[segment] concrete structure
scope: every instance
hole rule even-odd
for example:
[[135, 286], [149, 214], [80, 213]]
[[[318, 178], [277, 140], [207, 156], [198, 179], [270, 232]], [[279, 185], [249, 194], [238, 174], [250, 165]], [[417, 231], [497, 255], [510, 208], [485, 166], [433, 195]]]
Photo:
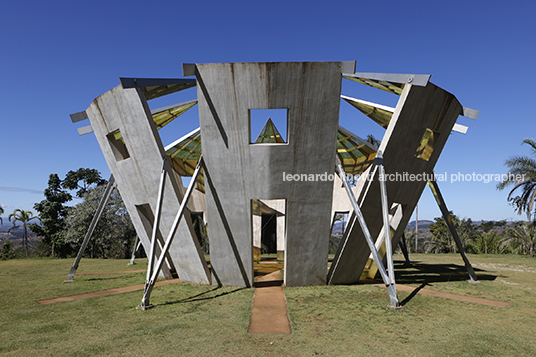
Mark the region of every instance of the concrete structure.
[[[337, 131], [340, 90], [343, 70], [340, 62], [322, 63], [276, 63], [196, 64], [200, 121], [202, 136], [210, 139], [203, 142], [203, 152], [206, 162], [205, 173], [211, 256], [211, 262], [222, 284], [251, 286], [253, 282], [251, 199], [286, 199], [287, 234], [284, 282], [289, 286], [316, 284], [325, 284], [332, 195], [332, 183], [327, 181], [283, 181], [283, 174], [321, 174], [333, 171], [335, 155], [334, 148]], [[251, 109], [288, 109], [288, 142], [283, 144], [251, 144], [249, 116]]]
[[[119, 86], [97, 98], [86, 111], [93, 130], [116, 182], [134, 225], [146, 252], [150, 252], [151, 236], [154, 226], [159, 184], [166, 154], [147, 104], [144, 93], [138, 88], [125, 88]], [[209, 284], [211, 280], [211, 276], [190, 222], [190, 218], [187, 214], [179, 228], [169, 251], [169, 256], [161, 271], [166, 278], [171, 278], [173, 272], [177, 273], [182, 280]], [[167, 213], [162, 215], [156, 237], [160, 242], [155, 253], [159, 255], [164, 238], [168, 233], [173, 222], [173, 218], [179, 207], [183, 197], [182, 182], [177, 181], [177, 177], [172, 173], [165, 176], [164, 200], [162, 210]]]
[[[143, 244], [151, 259], [161, 258], [154, 269], [158, 272], [163, 250], [167, 257], [162, 271], [167, 278], [175, 270], [183, 281], [252, 287], [254, 255], [261, 249], [262, 216], [268, 214], [276, 217], [277, 252], [285, 261], [284, 281], [287, 286], [319, 284], [350, 284], [358, 282], [366, 266], [369, 276], [379, 271], [388, 288], [392, 305], [397, 306], [391, 245], [398, 242], [428, 180], [432, 180], [433, 169], [451, 131], [465, 132], [468, 128], [455, 123], [459, 114], [476, 118], [477, 112], [463, 107], [453, 95], [429, 82], [430, 76], [368, 73], [355, 73], [355, 62], [285, 62], [277, 63], [183, 64], [183, 74], [196, 79], [122, 79], [122, 84], [96, 99], [86, 111], [72, 116], [74, 122], [89, 118], [92, 126], [79, 129], [80, 133], [95, 133]], [[387, 129], [378, 149], [339, 125], [339, 109], [341, 98]], [[195, 104], [199, 106], [200, 127], [164, 148], [157, 131]], [[341, 95], [341, 82], [343, 78], [390, 92], [400, 96], [397, 106], [393, 108]], [[335, 212], [349, 212], [349, 222], [335, 259], [327, 275], [328, 241]], [[208, 222], [210, 245], [211, 271], [207, 267], [191, 225], [189, 212], [203, 212]], [[197, 99], [176, 105], [151, 111], [146, 101], [151, 99], [197, 85]], [[285, 128], [278, 127], [266, 114], [266, 124], [258, 137], [252, 131], [252, 116], [269, 110], [281, 110], [286, 118]], [[147, 307], [154, 280], [149, 273], [142, 307]], [[419, 180], [388, 178], [395, 175], [426, 174]], [[355, 187], [350, 188], [345, 174], [361, 175]], [[187, 191], [182, 185], [180, 176], [194, 176]], [[340, 178], [333, 182], [328, 178], [339, 172]], [[388, 274], [381, 259], [387, 263]]]
[[[475, 116], [470, 110], [465, 110], [453, 95], [429, 82], [427, 78], [420, 78], [415, 82], [415, 77], [401, 78], [395, 75], [355, 74], [348, 77], [357, 81], [380, 85], [384, 88], [401, 96], [398, 103], [392, 112], [392, 116], [386, 124], [386, 131], [379, 148], [383, 155], [387, 175], [394, 175], [392, 180], [387, 180], [388, 204], [390, 211], [390, 227], [393, 243], [397, 244], [427, 183], [433, 176], [433, 169], [450, 133], [453, 129], [459, 114]], [[363, 248], [365, 239], [362, 231], [353, 220], [349, 224], [349, 232], [345, 238], [346, 244], [340, 246], [328, 275], [329, 282], [335, 284], [349, 284], [358, 282], [371, 252]], [[359, 180], [356, 190], [360, 199], [363, 214], [372, 235], [379, 242], [384, 233], [380, 201], [380, 185], [368, 183], [379, 180], [370, 166], [363, 176], [371, 180]], [[425, 174], [418, 180], [409, 178], [418, 174]], [[407, 175], [396, 180], [396, 174]], [[391, 84], [391, 86], [382, 86], [381, 81]]]

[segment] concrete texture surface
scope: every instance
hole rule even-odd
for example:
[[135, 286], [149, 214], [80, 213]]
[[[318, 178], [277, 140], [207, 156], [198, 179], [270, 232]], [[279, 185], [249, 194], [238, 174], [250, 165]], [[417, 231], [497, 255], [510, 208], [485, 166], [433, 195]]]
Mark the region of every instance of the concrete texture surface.
[[[286, 213], [285, 282], [287, 286], [325, 284], [330, 224], [333, 182], [327, 181], [285, 181], [282, 174], [320, 174], [333, 172], [335, 163], [335, 146], [339, 113], [341, 82], [341, 62], [306, 62], [302, 63], [258, 63], [196, 64], [200, 122], [203, 141], [203, 150], [206, 167], [205, 171], [207, 212], [209, 224], [211, 263], [220, 281], [225, 285], [251, 286], [253, 282], [253, 261], [251, 199], [286, 199]], [[250, 144], [249, 115], [251, 109], [288, 109], [287, 144]]]

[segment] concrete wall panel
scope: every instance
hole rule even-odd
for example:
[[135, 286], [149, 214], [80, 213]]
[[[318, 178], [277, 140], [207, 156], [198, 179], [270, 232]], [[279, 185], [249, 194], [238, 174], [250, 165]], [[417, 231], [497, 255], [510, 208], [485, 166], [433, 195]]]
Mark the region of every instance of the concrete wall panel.
[[[332, 173], [334, 169], [336, 136], [340, 98], [341, 62], [313, 63], [267, 63], [197, 64], [197, 73], [199, 108], [204, 157], [206, 162], [207, 212], [210, 226], [211, 261], [222, 284], [248, 286], [253, 283], [251, 199], [287, 199], [287, 210], [285, 272], [285, 284], [290, 285], [325, 284], [333, 182], [291, 182], [283, 180], [283, 174], [313, 174]], [[250, 145], [249, 109], [288, 109], [287, 144], [264, 144]]]

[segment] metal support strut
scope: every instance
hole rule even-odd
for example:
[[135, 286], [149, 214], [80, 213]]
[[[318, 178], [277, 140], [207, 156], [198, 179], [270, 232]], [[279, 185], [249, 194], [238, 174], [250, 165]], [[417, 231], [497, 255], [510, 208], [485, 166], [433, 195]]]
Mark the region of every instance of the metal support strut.
[[132, 253], [130, 261], [127, 265], [132, 265], [136, 264], [135, 261], [136, 253], [138, 250], [141, 244], [141, 241], [139, 240], [139, 236], [136, 236], [136, 240], [134, 244]]
[[451, 216], [448, 210], [445, 202], [442, 196], [436, 181], [428, 181], [428, 185], [432, 192], [440, 209], [458, 249], [463, 260], [469, 276], [469, 283], [480, 283], [477, 278], [473, 268], [469, 261], [462, 243], [453, 224]]
[[97, 209], [90, 224], [76, 258], [72, 266], [65, 282], [74, 282], [74, 276], [79, 265], [79, 263], [84, 252], [96, 226], [111, 195], [115, 180], [112, 173], [109, 179], [107, 186], [100, 201]]
[[396, 295], [396, 288], [394, 268], [393, 257], [393, 253], [391, 237], [391, 231], [389, 219], [389, 211], [385, 178], [385, 171], [383, 159], [381, 150], [380, 152], [379, 150], [374, 160], [374, 162], [379, 169], [379, 177], [381, 197], [381, 202], [382, 206], [384, 239], [385, 243], [387, 259], [388, 271], [389, 276], [390, 280], [394, 287]]
[[166, 164], [164, 164], [160, 186], [160, 191], [158, 201], [157, 211], [153, 228], [152, 246], [150, 255], [146, 281], [141, 305], [137, 307], [138, 309], [145, 310], [154, 306], [150, 304], [150, 296], [166, 255], [168, 252], [186, 207], [189, 197], [190, 197], [203, 164], [203, 158], [201, 156], [182, 201], [179, 209], [161, 252], [158, 260], [154, 268], [152, 262], [153, 262], [155, 253], [157, 225], [158, 225], [163, 195], [163, 189], [165, 178]]
[[169, 161], [166, 156], [164, 156], [159, 188], [156, 211], [155, 213], [151, 238], [151, 245], [149, 254], [148, 259], [148, 265], [146, 277], [146, 285], [148, 281], [149, 282], [153, 272], [154, 263], [154, 259], [156, 254], [157, 242], [157, 235], [159, 227], [161, 215], [161, 211], [163, 202], [163, 196], [164, 194], [166, 177], [169, 166]]
[[[396, 286], [394, 280], [394, 269], [392, 274], [393, 278], [392, 280], [387, 273], [377, 250], [358, 204], [349, 184], [347, 180], [346, 175], [340, 161], [337, 156], [337, 165], [338, 173], [342, 181], [350, 201], [352, 205], [357, 219], [359, 223], [373, 257], [373, 258], [377, 265], [381, 276], [387, 288], [390, 298], [390, 307], [395, 308], [400, 307], [396, 292]], [[378, 151], [377, 156], [382, 160], [380, 163], [380, 167], [382, 167], [383, 160], [381, 151]], [[390, 226], [384, 226], [384, 230], [390, 234]], [[380, 179], [380, 184], [385, 177], [385, 174]], [[381, 195], [386, 194], [383, 187]], [[387, 239], [390, 243], [391, 238]], [[391, 252], [391, 260], [392, 258], [392, 250]], [[383, 204], [383, 197], [382, 199], [382, 206]], [[386, 204], [383, 209], [385, 210]], [[384, 225], [385, 223], [385, 217], [384, 219]]]
[[405, 258], [405, 265], [411, 265], [411, 263], [409, 257], [407, 246], [405, 234], [403, 233], [401, 238], [399, 241], [399, 245], [403, 254]]

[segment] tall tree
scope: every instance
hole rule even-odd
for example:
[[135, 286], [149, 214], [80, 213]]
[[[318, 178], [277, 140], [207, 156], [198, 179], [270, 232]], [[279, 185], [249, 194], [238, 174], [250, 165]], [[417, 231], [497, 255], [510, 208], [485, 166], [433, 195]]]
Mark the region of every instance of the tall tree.
[[[30, 211], [25, 211], [20, 209], [16, 209], [9, 217], [9, 220], [12, 222], [13, 226], [10, 230], [19, 228], [23, 228], [23, 242], [25, 249], [26, 256], [28, 257], [28, 245], [27, 241], [28, 235], [28, 225], [31, 220], [38, 219], [38, 216], [33, 216], [33, 213]], [[21, 222], [21, 226], [16, 225], [17, 222]]]
[[506, 226], [506, 220], [500, 221], [482, 221], [479, 226], [475, 226], [476, 231], [476, 235], [474, 240], [469, 244], [467, 250], [473, 253], [496, 254], [500, 254], [505, 250], [501, 246], [501, 241], [502, 237], [498, 229]]
[[[536, 142], [532, 139], [526, 139], [521, 143], [529, 145], [531, 152], [530, 156], [521, 156], [517, 155], [509, 158], [505, 161], [505, 165], [509, 168], [508, 174], [521, 177], [521, 180], [511, 180], [510, 177], [498, 184], [496, 189], [501, 190], [507, 187], [514, 186], [510, 192], [507, 199], [514, 207], [518, 214], [525, 212], [529, 221], [534, 220], [534, 203], [536, 196], [536, 159], [533, 157], [536, 156]], [[519, 195], [515, 196], [513, 195], [520, 191]]]
[[75, 171], [69, 171], [66, 175], [65, 179], [62, 181], [61, 185], [64, 189], [73, 190], [77, 190], [75, 195], [79, 198], [83, 198], [91, 187], [102, 185], [107, 183], [107, 181], [101, 178], [99, 171], [95, 169], [84, 168], [80, 168]]
[[[4, 210], [2, 206], [0, 206], [0, 215], [4, 213]], [[0, 218], [0, 225], [3, 225], [3, 221], [1, 217]]]
[[[86, 255], [92, 258], [126, 258], [130, 257], [132, 246], [134, 243], [136, 233], [124, 204], [117, 189], [114, 189], [106, 206], [102, 214], [86, 249]], [[83, 240], [106, 187], [98, 186], [87, 191], [83, 202], [78, 204], [70, 211], [66, 221], [65, 241], [72, 246], [73, 250], [78, 250]]]
[[65, 219], [69, 210], [64, 204], [72, 200], [72, 195], [63, 190], [61, 186], [61, 181], [56, 173], [49, 176], [48, 187], [44, 190], [45, 199], [34, 205], [34, 209], [39, 212], [41, 225], [31, 224], [30, 229], [38, 235], [42, 237], [42, 242], [51, 248], [51, 255], [65, 256], [70, 253], [70, 247], [64, 244], [64, 239]]

